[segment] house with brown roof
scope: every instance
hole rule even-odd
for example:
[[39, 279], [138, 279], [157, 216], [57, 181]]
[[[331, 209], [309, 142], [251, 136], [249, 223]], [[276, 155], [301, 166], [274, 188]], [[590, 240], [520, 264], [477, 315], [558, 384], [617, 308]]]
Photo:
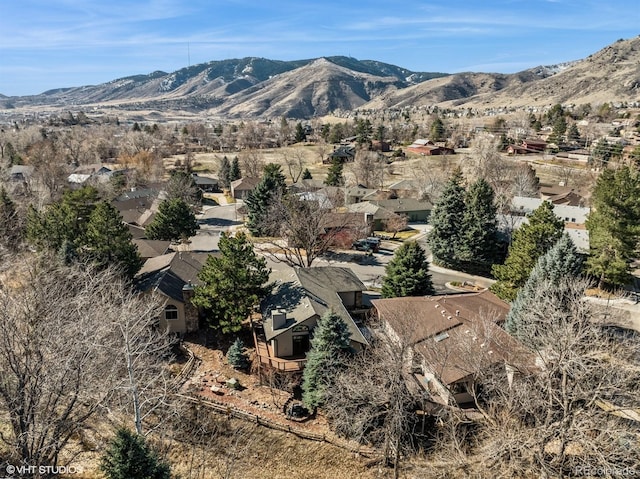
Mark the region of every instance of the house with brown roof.
[[236, 199], [246, 199], [249, 195], [255, 188], [261, 180], [260, 178], [250, 177], [244, 177], [239, 179], [232, 182], [230, 186], [231, 192], [232, 197]]
[[206, 255], [198, 255], [188, 252], [173, 252], [148, 259], [135, 277], [137, 291], [159, 294], [165, 298], [164, 310], [159, 320], [160, 327], [166, 328], [168, 332], [182, 335], [186, 333], [197, 331], [199, 327], [199, 316], [197, 308], [190, 303], [194, 293], [194, 286], [199, 283], [198, 274], [206, 260]]
[[340, 316], [348, 326], [352, 350], [359, 351], [368, 345], [368, 332], [361, 322], [369, 308], [363, 305], [363, 292], [366, 288], [350, 268], [342, 267], [314, 267], [272, 272], [271, 279], [275, 285], [272, 294], [264, 300], [261, 306], [262, 320], [254, 324], [254, 338], [256, 345], [256, 350], [262, 364], [284, 371], [297, 371], [303, 369], [313, 332], [319, 318], [329, 310]]
[[463, 407], [473, 406], [473, 394], [483, 373], [496, 368], [504, 373], [509, 381], [513, 380], [516, 370], [513, 365], [522, 363], [522, 358], [528, 356], [528, 350], [499, 326], [504, 320], [510, 306], [488, 290], [478, 293], [465, 293], [443, 296], [393, 298], [373, 300], [374, 311], [385, 331], [392, 340], [408, 346], [411, 353], [410, 360], [414, 376], [434, 405], [457, 405]]
[[424, 156], [444, 155], [448, 155], [455, 154], [455, 150], [447, 147], [435, 145], [432, 141], [423, 139], [417, 139], [410, 145], [405, 150], [417, 154]]

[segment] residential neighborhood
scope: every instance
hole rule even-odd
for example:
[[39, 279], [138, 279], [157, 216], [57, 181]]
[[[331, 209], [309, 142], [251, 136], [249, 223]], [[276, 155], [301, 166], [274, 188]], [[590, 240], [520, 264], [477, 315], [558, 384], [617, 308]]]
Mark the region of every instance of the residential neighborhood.
[[[340, 456], [365, 477], [470, 477], [452, 463], [464, 449], [464, 464], [489, 461], [499, 450], [510, 458], [494, 459], [508, 472], [490, 477], [536, 477], [527, 471], [545, 467], [549, 477], [569, 477], [580, 460], [610, 466], [609, 455], [627, 467], [637, 467], [640, 436], [637, 372], [640, 325], [638, 257], [640, 209], [640, 110], [626, 106], [613, 109], [606, 119], [573, 106], [556, 105], [543, 110], [477, 114], [471, 123], [454, 111], [430, 110], [419, 125], [400, 115], [384, 119], [372, 112], [320, 122], [288, 119], [243, 124], [124, 122], [115, 127], [97, 115], [88, 125], [68, 125], [52, 117], [42, 124], [2, 125], [0, 298], [6, 342], [0, 352], [6, 360], [0, 397], [18, 397], [33, 368], [44, 371], [29, 386], [34, 401], [47, 392], [80, 417], [72, 426], [53, 413], [41, 439], [72, 465], [82, 440], [108, 443], [94, 428], [132, 431], [166, 449], [182, 447], [207, 468], [217, 443], [247, 447], [224, 457], [247, 460], [254, 440], [272, 437], [291, 448], [320, 448]], [[40, 431], [40, 417], [26, 417], [19, 404], [2, 412], [14, 422], [11, 448]], [[72, 342], [73, 384], [57, 373], [66, 340]], [[71, 151], [57, 156], [75, 137], [83, 159], [71, 162]], [[253, 128], [270, 141], [251, 145], [246, 134]], [[164, 456], [184, 472], [183, 452]], [[30, 459], [48, 463], [58, 461], [38, 449]], [[38, 351], [38, 365], [22, 363], [15, 351], [31, 361], [31, 351]], [[38, 160], [48, 150], [50, 163]], [[96, 458], [97, 447], [83, 452]], [[615, 125], [618, 118], [635, 120]]]

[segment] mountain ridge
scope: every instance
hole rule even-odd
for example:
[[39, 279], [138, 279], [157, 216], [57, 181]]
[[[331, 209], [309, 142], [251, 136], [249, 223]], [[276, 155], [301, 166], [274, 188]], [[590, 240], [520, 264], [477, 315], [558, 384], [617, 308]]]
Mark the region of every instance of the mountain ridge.
[[260, 57], [220, 60], [193, 65], [171, 72], [158, 71], [119, 78], [97, 85], [51, 89], [38, 95], [15, 97], [0, 96], [0, 108], [19, 108], [25, 106], [108, 106], [132, 110], [155, 109], [180, 110], [233, 118], [246, 117], [277, 117], [306, 118], [325, 115], [337, 110], [376, 109], [430, 106], [481, 108], [496, 106], [531, 106], [566, 102], [581, 103], [604, 101], [640, 101], [640, 36], [626, 40], [619, 40], [584, 59], [552, 65], [540, 66], [510, 74], [467, 72], [452, 74], [436, 72], [416, 72], [388, 63], [343, 56], [330, 56], [291, 61], [273, 60]]

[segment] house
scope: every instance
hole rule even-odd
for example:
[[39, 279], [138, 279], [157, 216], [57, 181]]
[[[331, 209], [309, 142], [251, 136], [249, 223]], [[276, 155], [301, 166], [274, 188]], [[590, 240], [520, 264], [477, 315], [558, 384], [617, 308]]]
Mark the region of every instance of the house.
[[586, 164], [590, 162], [591, 156], [591, 152], [587, 149], [582, 148], [568, 151], [560, 152], [556, 154], [556, 158], [567, 161], [576, 162], [582, 164]]
[[541, 139], [524, 139], [521, 146], [528, 150], [539, 152], [543, 152], [547, 147], [547, 142]]
[[289, 186], [289, 190], [296, 193], [309, 192], [313, 192], [322, 189], [326, 186], [323, 180], [315, 179], [302, 179], [297, 182]]
[[[591, 208], [575, 206], [560, 204], [562, 205], [554, 205], [553, 210], [556, 216], [564, 222], [564, 231], [569, 235], [579, 252], [586, 254], [589, 250], [589, 233], [585, 226], [586, 220]], [[536, 198], [520, 197], [515, 197], [512, 201], [511, 211], [511, 215], [498, 215], [498, 229], [507, 241], [513, 231], [528, 222], [527, 216], [541, 205], [544, 200]]]
[[363, 292], [366, 288], [353, 272], [347, 267], [314, 267], [272, 272], [271, 279], [276, 283], [273, 292], [261, 305], [262, 320], [254, 325], [254, 338], [261, 363], [281, 370], [296, 371], [304, 368], [305, 356], [310, 348], [310, 340], [318, 320], [322, 315], [331, 310], [342, 318], [348, 326], [351, 346], [357, 352], [368, 346], [368, 332], [360, 322], [369, 308], [363, 305]]
[[509, 312], [509, 305], [487, 290], [479, 293], [465, 293], [443, 296], [390, 298], [373, 300], [374, 311], [388, 337], [394, 342], [399, 342], [409, 348], [409, 361], [414, 377], [427, 394], [432, 405], [446, 406], [455, 404], [461, 407], [473, 406], [473, 393], [478, 385], [478, 379], [483, 373], [495, 368], [502, 371], [511, 383], [516, 371], [513, 365], [522, 363], [529, 353], [522, 345], [499, 326]]
[[132, 242], [136, 247], [141, 258], [146, 261], [147, 259], [159, 256], [164, 255], [170, 252], [171, 241], [157, 240], [152, 240], [133, 237]]
[[14, 182], [19, 182], [23, 183], [28, 181], [34, 173], [34, 167], [27, 165], [14, 165], [9, 168], [8, 177], [9, 181]]
[[206, 255], [198, 255], [187, 252], [172, 252], [148, 259], [135, 277], [136, 288], [142, 292], [152, 292], [162, 295], [166, 300], [163, 313], [159, 319], [159, 327], [166, 328], [169, 332], [181, 335], [192, 332], [197, 331], [199, 327], [199, 317], [197, 308], [190, 303], [194, 293], [194, 285], [199, 284], [198, 275], [206, 259]]
[[447, 147], [435, 145], [432, 141], [423, 139], [417, 139], [410, 145], [405, 150], [417, 154], [424, 156], [444, 155], [448, 155], [455, 154], [455, 150]]
[[414, 198], [418, 199], [421, 197], [421, 193], [423, 189], [423, 185], [417, 180], [406, 179], [395, 182], [388, 187], [389, 190], [393, 192], [397, 198]]
[[410, 198], [399, 198], [397, 199], [382, 200], [372, 201], [372, 203], [396, 214], [407, 216], [408, 222], [419, 222], [424, 223], [428, 222], [433, 206], [429, 201]]
[[390, 143], [384, 141], [378, 140], [373, 140], [371, 143], [371, 148], [370, 148], [372, 151], [389, 152], [391, 151], [391, 148]]
[[388, 210], [383, 207], [368, 201], [347, 205], [347, 210], [351, 213], [358, 213], [364, 215], [366, 222], [372, 222], [372, 226], [373, 230], [384, 230], [384, 228], [386, 221], [394, 217], [394, 213]]
[[539, 193], [541, 200], [549, 201], [555, 205], [582, 206], [586, 203], [586, 199], [577, 191], [570, 187], [559, 185], [543, 186], [540, 187]]
[[83, 165], [77, 167], [67, 178], [67, 181], [72, 184], [84, 184], [89, 180], [94, 181], [97, 183], [106, 183], [112, 175], [115, 174], [115, 171], [99, 163], [95, 164]]
[[192, 177], [194, 181], [196, 186], [203, 192], [218, 192], [220, 191], [219, 187], [219, 183], [218, 179], [206, 176], [203, 176], [196, 173], [192, 173]]
[[250, 177], [244, 177], [239, 179], [232, 182], [230, 186], [231, 192], [232, 197], [236, 199], [246, 199], [249, 195], [255, 188], [261, 180], [260, 178]]
[[323, 160], [323, 163], [327, 164], [331, 163], [335, 160], [342, 162], [340, 163], [354, 162], [356, 152], [355, 147], [348, 145], [343, 145], [338, 147], [334, 148], [333, 152], [329, 154], [327, 158]]

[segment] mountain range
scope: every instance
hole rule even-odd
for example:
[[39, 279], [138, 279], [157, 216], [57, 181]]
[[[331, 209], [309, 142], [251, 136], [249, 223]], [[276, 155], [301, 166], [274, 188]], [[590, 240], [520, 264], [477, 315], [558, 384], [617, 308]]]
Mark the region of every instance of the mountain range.
[[169, 73], [158, 71], [145, 75], [129, 76], [98, 85], [50, 90], [38, 95], [19, 97], [0, 96], [0, 108], [18, 108], [28, 106], [66, 107], [70, 105], [111, 107], [132, 110], [180, 111], [232, 118], [307, 118], [356, 109], [383, 109], [422, 106], [489, 108], [501, 106], [543, 106], [558, 103], [640, 102], [640, 36], [626, 40], [619, 40], [584, 59], [559, 65], [538, 67], [511, 74], [469, 72], [456, 74], [415, 72], [391, 64], [340, 56], [293, 61], [280, 61], [254, 57], [210, 62], [191, 66]]

